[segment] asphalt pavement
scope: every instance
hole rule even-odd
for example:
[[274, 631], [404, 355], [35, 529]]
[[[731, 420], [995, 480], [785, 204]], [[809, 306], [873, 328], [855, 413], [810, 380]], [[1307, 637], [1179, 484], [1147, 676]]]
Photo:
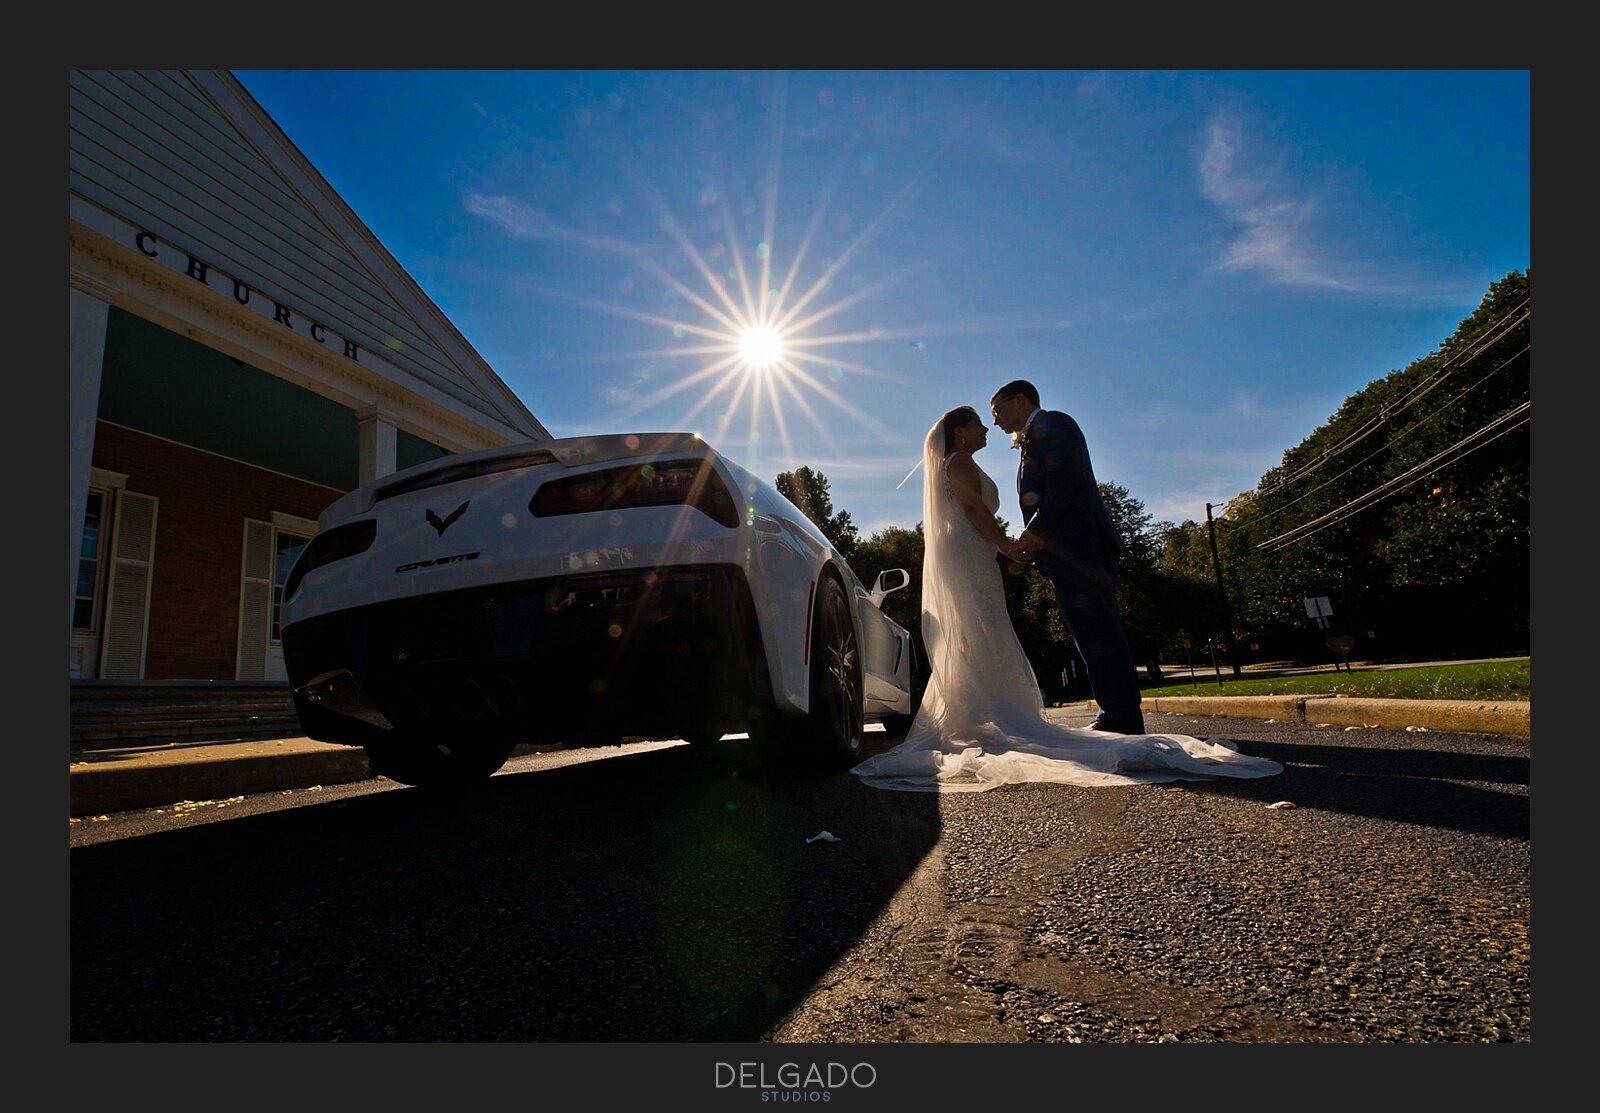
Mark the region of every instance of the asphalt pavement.
[[[230, 799], [251, 794], [350, 783], [375, 776], [362, 749], [297, 737], [262, 740], [217, 739], [74, 750], [69, 759], [69, 816], [76, 819], [135, 809]], [[1267, 696], [1161, 696], [1143, 700], [1151, 733], [1193, 733], [1193, 717], [1224, 717], [1343, 726], [1450, 731], [1530, 738], [1530, 704], [1526, 701], [1417, 700], [1349, 698], [1331, 694]], [[1096, 706], [1090, 701], [1050, 708], [1046, 714], [1056, 720], [1085, 727], [1094, 717]], [[1184, 721], [1163, 721], [1165, 716], [1185, 716]], [[535, 753], [535, 747], [520, 747], [517, 753]]]

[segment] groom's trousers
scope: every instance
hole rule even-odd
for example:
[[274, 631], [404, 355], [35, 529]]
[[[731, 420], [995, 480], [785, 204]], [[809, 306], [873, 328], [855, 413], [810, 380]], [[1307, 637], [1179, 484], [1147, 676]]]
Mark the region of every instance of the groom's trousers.
[[1036, 567], [1052, 583], [1061, 615], [1084, 660], [1091, 689], [1105, 721], [1114, 729], [1124, 727], [1142, 733], [1143, 723], [1136, 672], [1116, 601], [1115, 590], [1117, 553], [1108, 550], [1070, 557], [1043, 551], [1036, 556]]

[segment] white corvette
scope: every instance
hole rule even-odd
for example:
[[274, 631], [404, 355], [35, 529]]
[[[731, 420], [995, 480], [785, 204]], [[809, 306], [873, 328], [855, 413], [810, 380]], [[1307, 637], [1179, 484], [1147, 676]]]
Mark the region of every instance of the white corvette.
[[918, 663], [910, 634], [878, 609], [884, 596], [910, 582], [904, 569], [886, 571], [869, 591], [815, 525], [772, 487], [689, 433], [648, 433], [574, 438], [459, 454], [400, 471], [347, 494], [328, 507], [285, 584], [281, 614], [284, 658], [302, 727], [311, 738], [366, 747], [375, 771], [412, 785], [459, 783], [492, 775], [519, 743], [611, 744], [626, 736], [714, 741], [726, 733], [748, 733], [756, 744], [786, 747], [837, 766], [857, 761], [868, 720], [908, 720], [914, 712]]

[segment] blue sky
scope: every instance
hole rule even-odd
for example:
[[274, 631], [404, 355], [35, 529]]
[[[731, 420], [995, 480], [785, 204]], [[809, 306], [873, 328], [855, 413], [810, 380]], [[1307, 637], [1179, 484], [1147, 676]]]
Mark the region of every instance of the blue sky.
[[[1046, 406], [1073, 413], [1087, 434], [1099, 479], [1126, 487], [1158, 521], [1204, 520], [1205, 508], [1249, 489], [1353, 392], [1435, 349], [1477, 305], [1491, 282], [1530, 266], [1529, 71], [426, 71], [236, 71], [238, 78], [553, 435], [690, 429], [765, 478], [805, 463], [829, 476], [836, 509], [848, 510], [863, 533], [920, 519], [920, 483], [903, 481], [932, 422], [957, 404], [986, 409], [994, 388], [1015, 377], [1034, 381]], [[1014, 454], [997, 430], [977, 460], [1001, 486], [1003, 515], [1014, 523]], [[778, 325], [783, 355], [763, 371], [740, 361], [741, 333], [764, 320]]]

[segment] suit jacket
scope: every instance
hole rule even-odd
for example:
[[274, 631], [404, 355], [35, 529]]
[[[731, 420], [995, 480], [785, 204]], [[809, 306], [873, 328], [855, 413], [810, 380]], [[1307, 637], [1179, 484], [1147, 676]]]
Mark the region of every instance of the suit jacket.
[[1041, 555], [1067, 557], [1115, 554], [1126, 547], [1112, 521], [1097, 484], [1084, 435], [1074, 418], [1060, 411], [1041, 410], [1027, 431], [1018, 472], [1018, 491], [1023, 523], [1045, 539], [1046, 545]]

